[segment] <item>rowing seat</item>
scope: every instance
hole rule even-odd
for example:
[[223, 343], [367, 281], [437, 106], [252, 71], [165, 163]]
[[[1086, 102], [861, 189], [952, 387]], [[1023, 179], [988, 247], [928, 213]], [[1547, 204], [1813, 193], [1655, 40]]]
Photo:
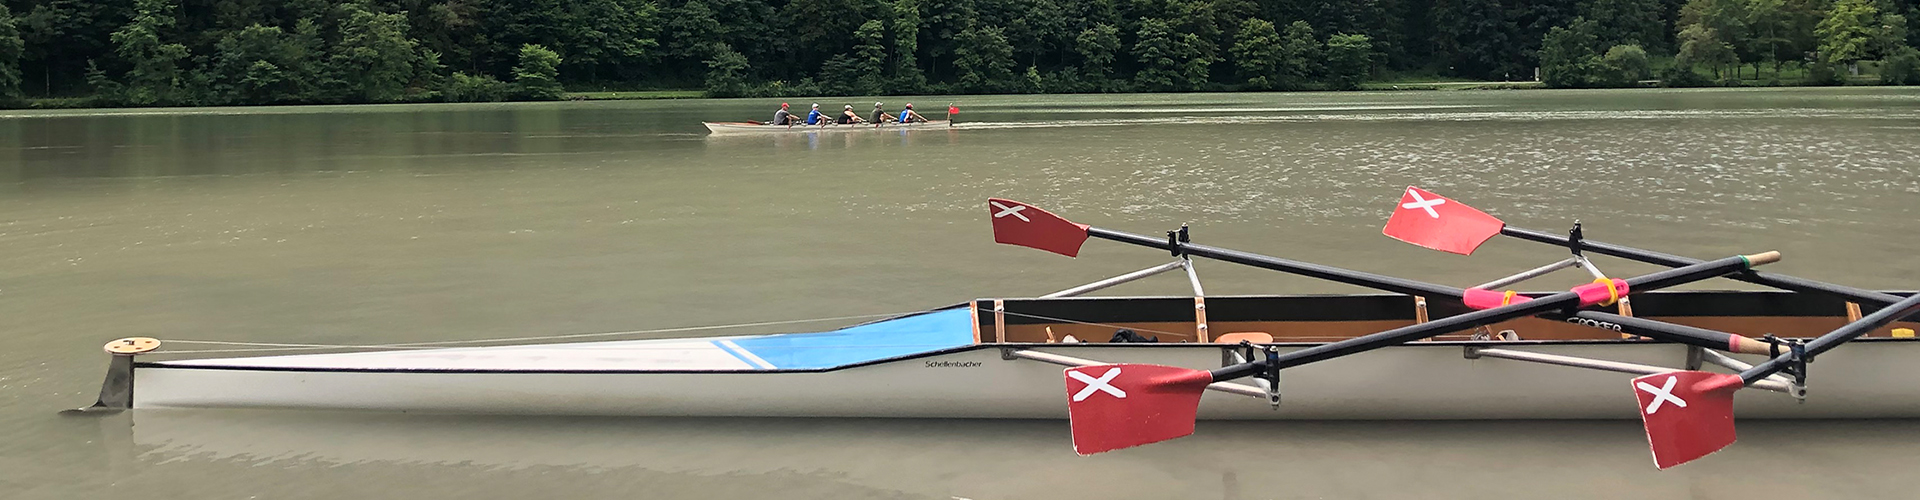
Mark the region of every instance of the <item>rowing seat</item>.
[[1270, 334], [1263, 332], [1235, 332], [1221, 335], [1214, 340], [1215, 343], [1232, 344], [1236, 344], [1244, 341], [1256, 344], [1274, 343], [1274, 338]]

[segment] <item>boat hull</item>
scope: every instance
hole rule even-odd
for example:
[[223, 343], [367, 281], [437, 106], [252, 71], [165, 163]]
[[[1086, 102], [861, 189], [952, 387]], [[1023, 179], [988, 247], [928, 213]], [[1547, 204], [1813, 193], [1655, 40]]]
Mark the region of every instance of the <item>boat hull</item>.
[[841, 125], [837, 124], [819, 125], [802, 125], [786, 126], [766, 125], [747, 122], [702, 122], [711, 133], [717, 135], [750, 134], [814, 133], [823, 132], [843, 132], [885, 130], [909, 130], [947, 128], [950, 124], [945, 120], [905, 124], [893, 123], [877, 125], [863, 124]]
[[[982, 344], [834, 369], [729, 371], [273, 369], [171, 366], [159, 363], [136, 364], [135, 408], [269, 408], [501, 414], [658, 416], [976, 418], [1065, 418], [1066, 408], [1061, 366], [1002, 357], [1002, 350], [1023, 348], [1105, 362], [1150, 363], [1203, 369], [1221, 366], [1229, 346], [1199, 344], [1081, 345]], [[1283, 402], [1276, 410], [1263, 399], [1209, 392], [1201, 405], [1200, 418], [1230, 420], [1279, 419], [1637, 419], [1629, 375], [1497, 359], [1464, 359], [1464, 346], [1484, 346], [1679, 368], [1688, 357], [1685, 346], [1631, 341], [1537, 342], [1421, 342], [1289, 369], [1282, 373]], [[1775, 392], [1741, 391], [1736, 412], [1743, 418], [1920, 418], [1920, 394], [1909, 381], [1920, 380], [1920, 343], [1910, 339], [1866, 339], [1823, 355], [1814, 370], [1816, 385], [1807, 405]], [[1311, 344], [1287, 344], [1282, 351], [1304, 348]]]

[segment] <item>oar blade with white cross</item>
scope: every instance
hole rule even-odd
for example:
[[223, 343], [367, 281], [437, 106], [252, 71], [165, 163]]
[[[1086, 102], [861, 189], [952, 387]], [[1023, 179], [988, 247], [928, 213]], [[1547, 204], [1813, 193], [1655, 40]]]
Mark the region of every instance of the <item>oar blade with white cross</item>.
[[1075, 258], [1088, 236], [1088, 225], [1074, 223], [1037, 207], [1007, 199], [989, 198], [988, 204], [995, 240], [999, 243], [1016, 245], [1039, 249]]
[[1083, 456], [1183, 437], [1193, 433], [1199, 404], [1203, 391], [1213, 380], [1210, 372], [1169, 366], [1142, 364], [1105, 364], [1067, 368], [1064, 372], [1073, 443], [1076, 452]]
[[1665, 469], [1699, 459], [1731, 445], [1735, 440], [1733, 404], [1734, 393], [1743, 386], [1740, 376], [1696, 371], [1678, 371], [1637, 377], [1631, 382], [1639, 403], [1639, 410], [1656, 466]]
[[1469, 256], [1482, 243], [1501, 232], [1504, 222], [1476, 209], [1413, 186], [1408, 186], [1382, 233], [1396, 239], [1432, 249]]

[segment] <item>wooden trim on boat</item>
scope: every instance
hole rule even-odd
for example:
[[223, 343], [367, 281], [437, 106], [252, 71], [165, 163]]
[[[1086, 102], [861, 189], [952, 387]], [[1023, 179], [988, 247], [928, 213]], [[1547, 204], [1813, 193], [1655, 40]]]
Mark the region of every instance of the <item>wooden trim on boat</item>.
[[1209, 328], [1206, 307], [1206, 298], [1202, 296], [1197, 296], [1193, 298], [1194, 304], [1194, 312], [1196, 327], [1195, 342], [1202, 343], [1209, 343]]
[[1005, 308], [1003, 299], [996, 299], [993, 301], [995, 333], [995, 342], [999, 343], [1003, 343], [1007, 342], [1006, 335], [1006, 319]]
[[[981, 336], [980, 325], [978, 321], [972, 321], [971, 328], [973, 342], [977, 344], [981, 342]], [[980, 316], [979, 311], [979, 305], [977, 301], [969, 301], [967, 305], [970, 312], [970, 317], [977, 318]]]

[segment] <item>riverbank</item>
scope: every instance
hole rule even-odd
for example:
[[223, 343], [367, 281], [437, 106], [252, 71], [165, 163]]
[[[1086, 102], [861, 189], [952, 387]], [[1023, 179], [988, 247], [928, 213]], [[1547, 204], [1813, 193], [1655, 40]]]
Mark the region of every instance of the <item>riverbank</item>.
[[[1358, 91], [1465, 91], [1488, 90], [1551, 90], [1541, 81], [1382, 81], [1362, 83]], [[673, 90], [611, 91], [566, 92], [564, 100], [583, 101], [657, 100], [708, 99], [705, 91], [694, 89]], [[1779, 76], [1770, 74], [1763, 78], [1742, 78], [1737, 85], [1727, 86], [1723, 85], [1709, 86], [1701, 88], [1809, 88], [1843, 86], [1881, 86], [1876, 75], [1866, 74], [1850, 77], [1840, 85], [1814, 85], [1796, 80], [1782, 84]], [[90, 96], [75, 97], [27, 98], [16, 109], [75, 109], [110, 108], [92, 105], [96, 100]], [[1645, 80], [1638, 88], [1662, 88], [1660, 80]], [[1224, 91], [1216, 93], [1227, 94], [1242, 93], [1239, 91]], [[1783, 76], [1790, 78], [1803, 75], [1789, 73]], [[1037, 95], [1080, 95], [1076, 94], [1032, 94]]]

